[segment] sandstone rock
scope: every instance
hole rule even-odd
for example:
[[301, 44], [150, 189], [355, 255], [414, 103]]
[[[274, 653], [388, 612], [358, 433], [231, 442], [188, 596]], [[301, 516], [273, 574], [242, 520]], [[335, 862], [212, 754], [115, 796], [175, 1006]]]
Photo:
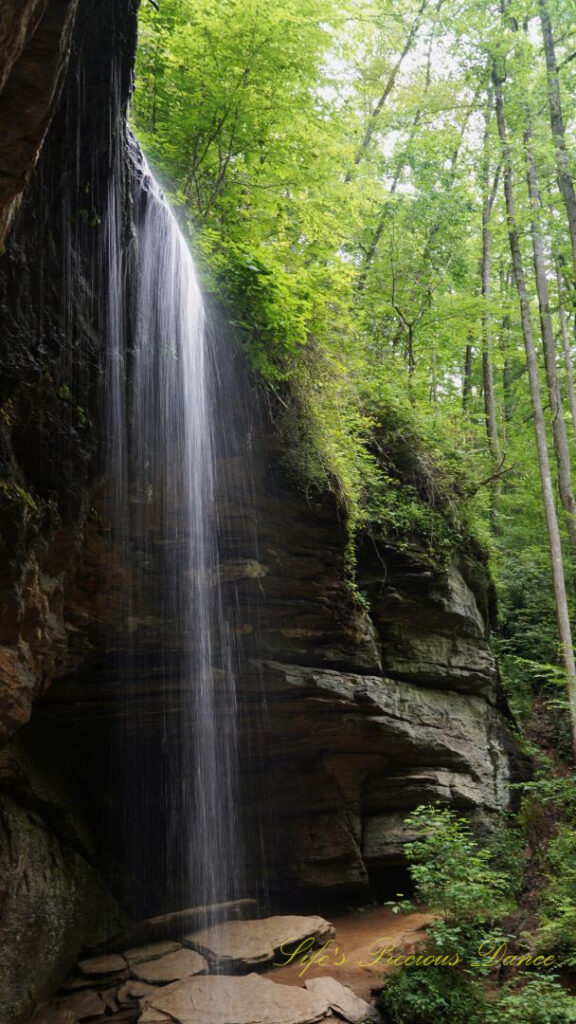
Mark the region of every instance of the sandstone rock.
[[101, 1021], [100, 1024], [135, 1024], [135, 1013], [134, 1006], [130, 1008], [123, 1008], [105, 1017], [104, 1021]]
[[[0, 1000], [2, 1024], [25, 1019], [39, 1001], [50, 998], [66, 972], [76, 960], [81, 946], [86, 942], [95, 944], [103, 937], [106, 919], [119, 923], [121, 915], [93, 865], [89, 837], [66, 792], [48, 775], [41, 774], [43, 759], [34, 765], [13, 745], [0, 753], [0, 867], [2, 911], [0, 915]], [[40, 742], [48, 742], [45, 734]]]
[[364, 1024], [367, 1020], [378, 1020], [378, 1015], [374, 1008], [364, 1000], [355, 995], [353, 991], [331, 977], [310, 978], [304, 983], [307, 990], [325, 1000], [329, 1007], [351, 1024]]
[[165, 1024], [165, 1022], [169, 1022], [169, 1024], [173, 1024], [173, 1018], [152, 1007], [147, 1007], [138, 1018], [138, 1024]]
[[163, 984], [183, 979], [206, 972], [208, 966], [206, 960], [198, 953], [190, 949], [181, 949], [160, 958], [137, 964], [132, 966], [131, 971], [132, 975], [141, 981], [153, 984]]
[[76, 0], [60, 3], [43, 0], [22, 0], [16, 4], [3, 5], [0, 14], [0, 42], [2, 61], [0, 68], [0, 248], [14, 215], [19, 196], [34, 165], [51, 118], [68, 56], [71, 32], [76, 9]]
[[334, 927], [321, 917], [277, 916], [268, 918], [248, 921], [230, 921], [206, 930], [185, 935], [183, 941], [205, 956], [211, 964], [219, 968], [225, 965], [246, 968], [268, 963], [273, 960], [280, 948], [292, 946], [310, 937], [320, 944], [334, 936]]
[[79, 970], [86, 976], [112, 975], [125, 974], [127, 967], [127, 963], [123, 956], [119, 955], [104, 955], [87, 959], [79, 962], [78, 965]]
[[364, 811], [367, 817], [378, 812], [395, 809], [399, 807], [410, 808], [422, 803], [433, 803], [437, 801], [455, 808], [465, 808], [476, 807], [482, 802], [483, 794], [476, 779], [470, 774], [426, 767], [421, 767], [393, 773], [368, 780], [364, 794]]
[[[158, 994], [152, 997], [150, 1008], [164, 1012], [179, 1024], [313, 1024], [326, 1018], [328, 1007], [324, 997], [301, 988], [276, 984], [255, 974], [240, 977], [210, 976], [194, 978], [159, 990]], [[144, 1021], [141, 1016], [141, 1024], [152, 1024], [153, 1018]]]
[[132, 966], [149, 961], [158, 959], [176, 951], [181, 948], [180, 943], [173, 941], [165, 941], [167, 942], [154, 943], [144, 946], [122, 951], [122, 955], [131, 967]]
[[109, 1001], [110, 993], [104, 993], [91, 989], [87, 989], [64, 998], [59, 1001], [58, 1005], [60, 1009], [70, 1012], [74, 1015], [76, 1021], [81, 1021], [88, 1018], [102, 1016], [105, 1014]]
[[76, 992], [88, 988], [94, 987], [94, 979], [89, 977], [73, 977], [68, 979], [62, 984], [61, 989], [64, 992]]
[[268, 574], [268, 568], [260, 563], [253, 559], [248, 559], [244, 560], [228, 560], [220, 564], [220, 579], [223, 581], [233, 581], [245, 579], [260, 579]]
[[121, 985], [116, 994], [116, 999], [119, 1005], [123, 1005], [137, 1002], [142, 999], [144, 999], [152, 993], [156, 991], [155, 985], [145, 983], [137, 980], [130, 980]]
[[[230, 918], [241, 918], [253, 916], [258, 905], [255, 899], [240, 899], [221, 903], [206, 907], [192, 907], [151, 918], [137, 923], [127, 931], [112, 937], [108, 943], [108, 948], [121, 951], [130, 944], [148, 945], [160, 940], [180, 937], [188, 930], [199, 927], [206, 918], [217, 920], [226, 920]], [[129, 953], [135, 952], [129, 949]]]
[[77, 1017], [71, 1010], [54, 1007], [50, 1007], [36, 1014], [30, 1024], [77, 1024]]

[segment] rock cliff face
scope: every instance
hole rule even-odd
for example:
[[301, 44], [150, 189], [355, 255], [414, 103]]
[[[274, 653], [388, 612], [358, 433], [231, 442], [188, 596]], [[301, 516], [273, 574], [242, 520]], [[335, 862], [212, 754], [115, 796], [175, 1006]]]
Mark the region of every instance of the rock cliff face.
[[[135, 39], [135, 4], [110, 0], [83, 0], [80, 5], [62, 0], [8, 0], [0, 12], [0, 238], [15, 215], [25, 183], [30, 179], [0, 265], [0, 738], [0, 1020], [5, 1024], [24, 1018], [38, 1000], [49, 995], [84, 943], [94, 941], [121, 916], [98, 869], [94, 839], [82, 811], [82, 793], [73, 792], [62, 755], [66, 748], [41, 721], [28, 724], [34, 700], [59, 676], [81, 664], [86, 654], [64, 617], [65, 593], [74, 577], [82, 549], [84, 525], [91, 508], [90, 491], [98, 470], [96, 420], [102, 335], [96, 299], [99, 279], [92, 224], [107, 189], [112, 147], [123, 140], [122, 113], [128, 98]], [[56, 106], [69, 56], [68, 78], [38, 164], [33, 168]]]
[[[434, 571], [424, 559], [402, 553], [377, 535], [361, 539], [358, 552], [358, 586], [365, 599], [360, 603], [345, 583], [344, 555], [345, 531], [334, 503], [327, 497], [314, 503], [296, 494], [278, 471], [278, 463], [270, 451], [256, 498], [260, 533], [258, 555], [235, 585], [235, 598], [240, 611], [240, 628], [250, 629], [250, 610], [258, 604], [259, 631], [253, 646], [253, 661], [242, 682], [247, 690], [265, 693], [264, 749], [252, 768], [262, 778], [273, 779], [277, 845], [269, 844], [268, 863], [276, 865], [275, 880], [281, 890], [344, 893], [394, 888], [394, 868], [402, 863], [402, 846], [408, 837], [403, 821], [408, 811], [422, 802], [438, 800], [466, 811], [486, 826], [492, 814], [510, 803], [509, 783], [525, 769], [503, 714], [496, 667], [488, 642], [490, 588], [485, 568], [472, 557], [453, 561], [448, 568]], [[227, 540], [230, 557], [241, 544], [232, 524]]]
[[[121, 203], [128, 277], [133, 233], [133, 199], [138, 189], [138, 158], [127, 144], [124, 117], [131, 79], [136, 10], [131, 0], [59, 0], [11, 0], [0, 15], [0, 133], [16, 141], [3, 149], [0, 165], [0, 229], [5, 231], [47, 130], [70, 49], [70, 68], [57, 111], [0, 264], [1, 367], [0, 402], [0, 601], [2, 608], [0, 647], [0, 823], [0, 999], [6, 1023], [21, 1019], [59, 980], [82, 944], [94, 943], [119, 914], [107, 887], [137, 912], [170, 910], [187, 897], [167, 874], [162, 778], [173, 760], [181, 689], [189, 681], [163, 678], [157, 654], [161, 632], [176, 647], [184, 641], [162, 617], [155, 565], [143, 563], [137, 535], [129, 552], [112, 543], [101, 469], [106, 436], [102, 413], [105, 269], [101, 257], [102, 214], [113, 165], [121, 165]], [[438, 799], [469, 812], [484, 824], [509, 801], [509, 784], [524, 768], [501, 707], [496, 667], [488, 644], [489, 590], [485, 568], [472, 555], [437, 570], [378, 535], [362, 538], [358, 550], [359, 601], [345, 580], [346, 525], [332, 495], [305, 496], [283, 471], [283, 453], [232, 346], [221, 340], [224, 397], [237, 411], [238, 436], [227, 444], [220, 475], [219, 524], [224, 599], [238, 644], [245, 829], [254, 895], [260, 895], [263, 877], [280, 903], [345, 895], [370, 896], [401, 863], [405, 812], [422, 801]], [[140, 652], [132, 677], [119, 693], [116, 668], [129, 634]], [[129, 757], [140, 786], [128, 795], [121, 784]], [[31, 961], [45, 966], [31, 977]]]
[[67, 62], [77, 4], [76, 0], [15, 0], [3, 5], [0, 16], [0, 243], [1, 247], [17, 209], [23, 190], [37, 159], [56, 104]]

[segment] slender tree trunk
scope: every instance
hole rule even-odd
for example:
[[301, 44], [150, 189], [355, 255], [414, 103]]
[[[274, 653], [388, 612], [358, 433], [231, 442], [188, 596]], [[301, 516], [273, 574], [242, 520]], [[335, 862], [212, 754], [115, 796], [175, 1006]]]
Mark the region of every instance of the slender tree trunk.
[[[491, 216], [499, 182], [500, 168], [496, 171], [492, 186], [490, 188], [490, 172], [488, 154], [489, 130], [488, 115], [486, 119], [484, 145], [484, 197], [482, 215], [482, 248], [481, 291], [484, 303], [483, 308], [483, 344], [482, 361], [485, 416], [489, 450], [495, 468], [501, 461], [501, 451], [497, 418], [492, 359], [492, 315], [490, 306], [491, 300], [492, 250]], [[496, 519], [501, 487], [501, 480], [499, 476], [495, 476], [492, 483], [491, 506], [490, 518], [492, 531], [496, 532]]]
[[494, 61], [493, 70], [496, 113], [503, 160], [504, 189], [509, 240], [515, 282], [518, 294], [533, 414], [539, 468], [546, 522], [550, 547], [555, 602], [562, 659], [565, 670], [573, 753], [576, 759], [576, 670], [565, 582], [561, 540], [556, 512], [548, 452], [537, 361], [530, 311], [530, 303], [523, 266], [515, 208], [511, 158], [508, 141], [503, 101], [502, 79]]
[[566, 313], [563, 302], [563, 294], [562, 279], [558, 263], [556, 261], [556, 276], [558, 296], [558, 310], [564, 356], [567, 373], [567, 385], [574, 436], [576, 440], [576, 392], [574, 380], [574, 371], [570, 343]]
[[467, 412], [469, 407], [469, 402], [471, 391], [473, 360], [473, 348], [470, 336], [469, 335], [465, 351], [463, 378], [462, 397], [462, 406], [464, 411]]
[[565, 140], [565, 125], [562, 106], [556, 57], [554, 35], [549, 12], [547, 0], [539, 0], [540, 14], [546, 64], [550, 120], [556, 155], [556, 167], [558, 183], [566, 211], [575, 273], [576, 275], [576, 192]]
[[531, 231], [535, 276], [548, 391], [552, 420], [553, 437], [558, 471], [558, 486], [562, 505], [566, 514], [567, 525], [573, 572], [576, 568], [576, 505], [572, 486], [569, 444], [564, 416], [556, 362], [556, 356], [543, 242], [540, 217], [541, 199], [533, 151], [530, 126], [527, 122], [524, 133], [524, 147], [528, 190], [531, 212]]

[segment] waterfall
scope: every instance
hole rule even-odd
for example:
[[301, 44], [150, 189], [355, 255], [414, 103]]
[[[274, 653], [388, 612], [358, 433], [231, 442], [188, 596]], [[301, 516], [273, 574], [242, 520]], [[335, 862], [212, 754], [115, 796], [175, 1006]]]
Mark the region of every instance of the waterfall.
[[[138, 188], [134, 198], [135, 233], [129, 274], [125, 273], [119, 205], [123, 191], [116, 175], [111, 183], [106, 221], [108, 352], [107, 408], [111, 520], [115, 538], [131, 571], [125, 599], [126, 636], [135, 636], [118, 657], [118, 694], [125, 702], [122, 730], [116, 739], [126, 792], [125, 829], [136, 861], [139, 843], [162, 845], [164, 851], [156, 857], [182, 904], [210, 905], [242, 893], [242, 860], [238, 811], [238, 747], [233, 638], [225, 617], [221, 595], [216, 497], [216, 457], [223, 413], [219, 399], [218, 346], [209, 324], [191, 253], [174, 216], [150, 170], [139, 158]], [[142, 636], [151, 604], [161, 625], [155, 624], [154, 687], [164, 693], [164, 708], [150, 712], [147, 701], [150, 656], [137, 638]], [[163, 739], [156, 755], [145, 757], [139, 735], [148, 714], [154, 714], [154, 728]], [[125, 278], [135, 280], [127, 297]], [[154, 825], [159, 806], [165, 820]]]

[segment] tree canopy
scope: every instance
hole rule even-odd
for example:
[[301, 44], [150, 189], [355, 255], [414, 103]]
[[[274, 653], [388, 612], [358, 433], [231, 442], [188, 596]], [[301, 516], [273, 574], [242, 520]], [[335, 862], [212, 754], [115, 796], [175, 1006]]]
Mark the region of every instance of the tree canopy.
[[441, 560], [457, 546], [488, 545], [500, 592], [500, 645], [511, 699], [520, 713], [525, 702], [516, 685], [520, 676], [544, 687], [559, 673], [567, 684], [576, 748], [576, 699], [571, 624], [576, 574], [576, 522], [572, 480], [576, 426], [573, 370], [576, 293], [575, 121], [569, 100], [576, 84], [576, 26], [569, 0], [221, 0], [162, 0], [159, 10], [144, 6], [133, 119], [139, 137], [188, 225], [207, 291], [217, 294], [252, 366], [278, 398], [279, 429], [295, 432], [292, 467], [309, 486], [334, 487], [348, 510], [351, 529], [374, 522], [404, 544]]

